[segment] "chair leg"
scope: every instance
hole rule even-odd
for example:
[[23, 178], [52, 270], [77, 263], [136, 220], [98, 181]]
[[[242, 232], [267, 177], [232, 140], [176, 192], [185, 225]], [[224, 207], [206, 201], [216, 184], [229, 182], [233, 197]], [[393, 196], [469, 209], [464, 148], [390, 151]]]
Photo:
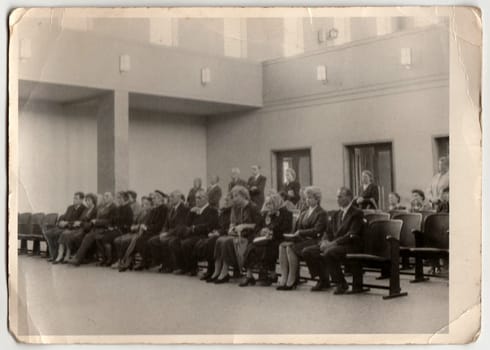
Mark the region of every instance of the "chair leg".
[[347, 266], [349, 266], [349, 270], [352, 274], [352, 291], [348, 292], [348, 294], [354, 294], [366, 292], [370, 290], [369, 288], [363, 286], [363, 269], [361, 264], [359, 263], [355, 263]]
[[415, 279], [411, 280], [410, 283], [415, 283], [424, 282], [428, 280], [429, 280], [429, 278], [424, 276], [423, 267], [423, 260], [421, 256], [417, 254], [415, 256]]
[[409, 295], [405, 292], [401, 292], [400, 282], [399, 263], [399, 259], [394, 259], [396, 260], [391, 260], [390, 265], [390, 272], [389, 291], [389, 295], [387, 296], [383, 296], [383, 299], [389, 299]]
[[40, 241], [38, 240], [34, 240], [33, 243], [32, 255], [40, 255]]

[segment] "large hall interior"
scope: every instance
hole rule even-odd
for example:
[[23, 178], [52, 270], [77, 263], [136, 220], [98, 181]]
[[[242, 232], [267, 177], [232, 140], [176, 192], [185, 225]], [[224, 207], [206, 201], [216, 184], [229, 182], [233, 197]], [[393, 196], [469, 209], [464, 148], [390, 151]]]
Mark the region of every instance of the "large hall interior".
[[[370, 169], [379, 192], [376, 209], [387, 213], [391, 207], [391, 193], [398, 193], [400, 208], [411, 209], [414, 188], [427, 193], [443, 159], [449, 156], [449, 35], [447, 18], [432, 14], [418, 17], [307, 17], [172, 17], [155, 11], [143, 17], [80, 15], [53, 8], [50, 16], [27, 14], [18, 25], [18, 213], [64, 213], [76, 192], [101, 194], [133, 189], [140, 198], [158, 190], [168, 194], [178, 189], [187, 196], [195, 178], [200, 178], [205, 189], [216, 179], [223, 192], [220, 204], [224, 204], [232, 169], [240, 168], [240, 177], [247, 181], [256, 165], [266, 179], [264, 192], [280, 191], [291, 167], [302, 188], [315, 185], [321, 192], [321, 207], [328, 211], [338, 210], [338, 188], [347, 187], [357, 196], [363, 191], [363, 170]], [[362, 294], [335, 295], [330, 291], [311, 294], [308, 268], [301, 262], [300, 273], [305, 279], [290, 294], [276, 291], [275, 286], [239, 288], [236, 281], [222, 286], [203, 283], [200, 278], [159, 273], [155, 270], [122, 273], [90, 264], [77, 267], [46, 262], [46, 242], [40, 242], [41, 254], [33, 254], [35, 242], [28, 241], [29, 253], [18, 255], [18, 305], [17, 330], [19, 335], [232, 334], [424, 333], [446, 332], [449, 318], [449, 276], [433, 275], [422, 283], [410, 283], [414, 276], [413, 266], [400, 274], [400, 287], [409, 295], [384, 301], [387, 291], [374, 289]], [[367, 284], [388, 284], [376, 270], [363, 273]], [[424, 263], [425, 273], [432, 267]]]

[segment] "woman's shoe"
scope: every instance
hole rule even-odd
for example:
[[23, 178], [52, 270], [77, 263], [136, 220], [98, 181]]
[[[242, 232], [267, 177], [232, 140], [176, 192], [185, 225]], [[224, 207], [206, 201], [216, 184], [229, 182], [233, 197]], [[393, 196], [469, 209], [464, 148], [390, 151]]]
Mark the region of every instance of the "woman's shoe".
[[245, 287], [251, 285], [253, 285], [252, 286], [256, 284], [256, 280], [252, 277], [247, 277], [238, 285], [241, 287]]
[[298, 284], [294, 284], [290, 286], [285, 285], [287, 286], [284, 286], [284, 289], [281, 289], [285, 291], [290, 291], [294, 289], [296, 289], [297, 285]]
[[279, 285], [281, 286], [278, 286], [277, 285], [276, 290], [280, 291], [285, 290], [286, 286], [284, 285]]
[[206, 280], [205, 279], [206, 283], [213, 283], [218, 279], [218, 275], [217, 277], [213, 277], [212, 276], [208, 277]]
[[230, 278], [231, 277], [227, 274], [225, 278], [219, 279], [219, 278], [214, 281], [214, 284], [223, 284], [229, 282]]

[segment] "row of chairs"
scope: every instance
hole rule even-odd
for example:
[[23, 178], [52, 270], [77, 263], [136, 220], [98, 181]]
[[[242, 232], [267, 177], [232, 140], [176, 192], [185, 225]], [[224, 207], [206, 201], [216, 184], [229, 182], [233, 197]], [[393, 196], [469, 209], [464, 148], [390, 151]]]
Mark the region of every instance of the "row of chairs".
[[55, 227], [58, 219], [58, 213], [52, 213], [46, 214], [42, 213], [20, 213], [18, 216], [18, 229], [17, 227], [18, 238], [21, 242], [21, 251], [27, 251], [27, 241], [33, 241], [33, 253], [36, 254], [40, 253], [40, 242], [45, 241], [44, 233], [51, 228]]

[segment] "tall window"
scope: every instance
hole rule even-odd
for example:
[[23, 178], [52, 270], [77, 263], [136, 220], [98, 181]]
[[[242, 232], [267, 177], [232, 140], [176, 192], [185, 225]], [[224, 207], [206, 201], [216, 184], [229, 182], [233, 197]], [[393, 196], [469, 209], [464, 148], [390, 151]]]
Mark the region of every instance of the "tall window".
[[349, 166], [350, 184], [355, 196], [360, 195], [362, 191], [361, 174], [363, 170], [368, 170], [373, 173], [375, 182], [379, 187], [380, 200], [379, 201], [379, 208], [384, 210], [387, 206], [389, 193], [394, 190], [393, 172], [392, 143], [376, 143], [374, 144], [364, 144], [347, 146], [349, 157]]

